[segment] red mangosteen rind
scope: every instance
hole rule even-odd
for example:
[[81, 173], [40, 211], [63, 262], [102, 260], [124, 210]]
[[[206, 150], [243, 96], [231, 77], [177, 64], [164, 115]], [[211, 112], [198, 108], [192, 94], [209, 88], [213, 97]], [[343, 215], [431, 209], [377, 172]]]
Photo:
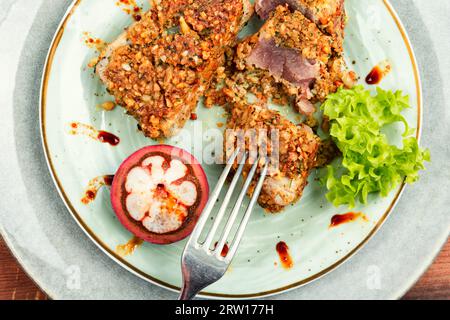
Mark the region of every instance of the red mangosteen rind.
[[[143, 148], [134, 153], [125, 160], [119, 168], [114, 178], [111, 189], [111, 201], [114, 212], [123, 226], [137, 237], [147, 242], [155, 244], [169, 244], [177, 242], [186, 238], [191, 234], [207, 202], [209, 195], [209, 187], [207, 177], [202, 167], [196, 158], [185, 150], [175, 147], [167, 145], [156, 145]], [[140, 167], [143, 161], [154, 156], [160, 156], [164, 158], [166, 166], [173, 160], [179, 160], [188, 168], [188, 174], [181, 180], [193, 182], [197, 190], [197, 197], [195, 203], [188, 208], [188, 215], [183, 223], [177, 230], [165, 233], [155, 233], [150, 231], [144, 227], [141, 221], [138, 221], [131, 217], [125, 205], [125, 199], [129, 195], [125, 187], [128, 175], [133, 168]]]

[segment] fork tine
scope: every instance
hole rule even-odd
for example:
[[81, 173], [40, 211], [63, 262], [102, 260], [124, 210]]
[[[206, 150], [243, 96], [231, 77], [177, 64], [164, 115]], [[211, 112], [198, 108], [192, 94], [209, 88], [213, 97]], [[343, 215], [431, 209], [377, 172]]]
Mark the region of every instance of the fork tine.
[[233, 243], [226, 258], [227, 262], [231, 260], [234, 256], [237, 250], [245, 230], [254, 207], [260, 194], [266, 176], [268, 172], [269, 163], [266, 158], [266, 163], [264, 167], [254, 191], [249, 205], [242, 220], [238, 230], [233, 240]]
[[[222, 249], [225, 244], [233, 226], [238, 214], [241, 207], [243, 201], [246, 195], [257, 169], [261, 157], [260, 155], [253, 165], [244, 184], [242, 191], [241, 191], [231, 213], [225, 228], [217, 245], [215, 249], [215, 255], [217, 259], [222, 259], [221, 254]], [[233, 256], [227, 253], [227, 257], [231, 257]]]
[[238, 169], [233, 178], [222, 204], [216, 217], [213, 225], [209, 232], [207, 237], [202, 247], [207, 253], [210, 252], [209, 249], [216, 233], [218, 227], [224, 216], [229, 203], [234, 192], [236, 186], [239, 180], [245, 164], [247, 157], [247, 152], [245, 152], [242, 159], [241, 163], [238, 168]]
[[240, 152], [240, 148], [238, 147], [230, 158], [212, 193], [211, 194], [209, 199], [191, 236], [189, 242], [193, 241], [197, 242], [207, 221], [208, 217], [209, 217], [214, 206], [219, 196], [223, 186], [234, 163]]

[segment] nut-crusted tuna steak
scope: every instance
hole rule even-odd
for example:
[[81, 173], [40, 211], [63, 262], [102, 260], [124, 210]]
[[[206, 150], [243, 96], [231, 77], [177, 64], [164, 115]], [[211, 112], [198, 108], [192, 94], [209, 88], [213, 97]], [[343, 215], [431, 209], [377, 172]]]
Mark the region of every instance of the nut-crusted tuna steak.
[[313, 22], [324, 32], [333, 37], [332, 47], [338, 52], [342, 52], [342, 48], [344, 36], [344, 32], [346, 17], [344, 4], [344, 0], [256, 0], [255, 5], [255, 10], [262, 19], [267, 19], [274, 10], [280, 5], [288, 4], [290, 10], [298, 10], [307, 18]]
[[353, 78], [343, 71], [345, 64], [342, 57], [334, 54], [332, 46], [333, 41], [332, 37], [326, 35], [312, 22], [299, 11], [290, 12], [286, 6], [279, 6], [266, 22], [258, 33], [246, 39], [238, 45], [236, 63], [239, 70], [246, 70], [250, 72], [256, 68], [268, 71], [273, 78], [284, 86], [286, 91], [295, 96], [296, 104], [298, 111], [308, 116], [312, 114], [315, 109], [312, 103], [324, 100], [328, 94], [336, 91], [339, 86], [343, 85], [352, 86]]
[[195, 109], [199, 98], [209, 86], [216, 70], [223, 64], [225, 48], [235, 43], [237, 35], [252, 13], [252, 7], [247, 0], [163, 0], [144, 15], [140, 21], [134, 24], [123, 34], [105, 49], [96, 68], [97, 73], [119, 105], [123, 106], [129, 114], [136, 118], [144, 134], [150, 138], [157, 139], [173, 136], [185, 123]]
[[[228, 121], [225, 137], [225, 154], [231, 155], [241, 139], [240, 135], [244, 134], [245, 147], [247, 151], [254, 151], [258, 148], [264, 148], [271, 161], [269, 173], [264, 182], [261, 194], [258, 200], [259, 204], [268, 211], [273, 213], [282, 211], [284, 207], [293, 204], [301, 198], [304, 189], [307, 184], [307, 180], [311, 170], [315, 167], [320, 140], [307, 125], [296, 125], [275, 111], [259, 105], [235, 105], [232, 109], [231, 115]], [[244, 168], [244, 177], [248, 174], [251, 166], [249, 162]], [[261, 163], [258, 171], [265, 165]], [[253, 193], [254, 184], [249, 193]], [[251, 139], [252, 133], [255, 137]]]

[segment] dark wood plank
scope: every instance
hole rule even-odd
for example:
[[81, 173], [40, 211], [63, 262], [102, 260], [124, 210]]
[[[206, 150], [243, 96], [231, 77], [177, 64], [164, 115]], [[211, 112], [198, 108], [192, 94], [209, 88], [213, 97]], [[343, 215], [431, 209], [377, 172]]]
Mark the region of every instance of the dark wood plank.
[[425, 274], [411, 290], [405, 295], [404, 299], [427, 300], [433, 299], [446, 300], [450, 300], [450, 241], [449, 241], [433, 264]]
[[3, 240], [0, 237], [0, 300], [46, 300], [47, 297], [24, 272], [10, 252]]
[[[0, 239], [0, 300], [47, 300], [47, 297], [22, 270], [1, 238]], [[438, 258], [427, 272], [415, 286], [405, 295], [404, 299], [443, 299], [450, 300], [450, 241], [449, 241]]]

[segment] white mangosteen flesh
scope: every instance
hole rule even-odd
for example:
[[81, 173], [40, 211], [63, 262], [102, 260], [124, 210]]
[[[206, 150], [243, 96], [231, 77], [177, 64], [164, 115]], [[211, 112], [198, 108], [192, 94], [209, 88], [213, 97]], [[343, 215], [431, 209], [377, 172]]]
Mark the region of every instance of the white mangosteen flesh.
[[192, 181], [184, 180], [188, 174], [188, 169], [185, 164], [178, 160], [172, 160], [167, 166], [165, 158], [158, 156], [151, 156], [142, 161], [141, 166], [135, 167], [127, 174], [125, 187], [127, 194], [125, 204], [127, 212], [135, 220], [141, 222], [144, 227], [151, 232], [161, 234], [168, 233], [177, 230], [181, 227], [188, 216], [190, 207], [196, 203], [198, 194], [197, 187]]

